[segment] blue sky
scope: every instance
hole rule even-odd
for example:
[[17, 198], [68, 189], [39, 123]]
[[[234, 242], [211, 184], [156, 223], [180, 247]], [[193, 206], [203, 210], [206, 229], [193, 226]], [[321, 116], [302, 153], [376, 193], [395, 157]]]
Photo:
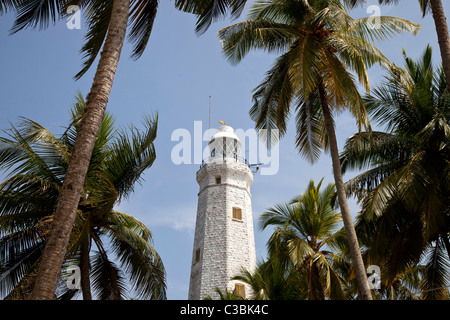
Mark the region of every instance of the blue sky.
[[[130, 123], [138, 125], [144, 114], [159, 113], [159, 126], [156, 144], [157, 160], [145, 175], [145, 181], [128, 200], [120, 204], [117, 209], [135, 216], [146, 224], [153, 233], [155, 247], [163, 259], [167, 271], [168, 299], [187, 299], [198, 189], [195, 177], [198, 165], [174, 165], [171, 160], [171, 150], [177, 143], [170, 140], [173, 130], [184, 128], [193, 133], [194, 121], [203, 121], [203, 130], [208, 129], [208, 115], [209, 95], [212, 100], [211, 127], [218, 127], [221, 119], [235, 128], [249, 129], [254, 127], [248, 114], [251, 104], [251, 92], [260, 82], [276, 57], [259, 51], [251, 53], [238, 66], [233, 66], [224, 59], [216, 31], [234, 22], [226, 19], [213, 25], [206, 34], [199, 37], [194, 33], [195, 17], [175, 10], [172, 1], [161, 1], [149, 45], [139, 61], [130, 60], [130, 45], [124, 47], [107, 108], [116, 119], [118, 125], [125, 126]], [[13, 23], [13, 15], [2, 15], [0, 19], [0, 89], [1, 103], [0, 129], [7, 129], [23, 116], [40, 123], [56, 134], [68, 123], [70, 107], [78, 90], [85, 96], [89, 91], [95, 69], [91, 69], [82, 79], [74, 82], [73, 77], [80, 69], [82, 60], [79, 53], [87, 27], [82, 21], [80, 30], [69, 30], [63, 21], [43, 31], [27, 30], [11, 36], [9, 30]], [[270, 235], [269, 231], [261, 232], [257, 226], [258, 217], [266, 208], [289, 200], [305, 189], [310, 179], [317, 181], [323, 178], [325, 183], [333, 182], [330, 157], [324, 154], [316, 164], [311, 165], [298, 155], [294, 142], [294, 128], [291, 123], [289, 132], [280, 143], [280, 168], [276, 175], [269, 176], [255, 175], [252, 189], [257, 259], [265, 257], [265, 244]], [[381, 14], [400, 17], [423, 24], [419, 36], [403, 35], [377, 45], [392, 62], [402, 65], [402, 48], [412, 57], [419, 58], [428, 43], [433, 46], [435, 63], [440, 63], [440, 55], [432, 15], [423, 18], [416, 0], [402, 0], [398, 6], [381, 6]], [[338, 140], [341, 148], [346, 138], [356, 132], [354, 120], [345, 113], [336, 119]], [[375, 66], [370, 72], [372, 85], [376, 86], [385, 74]], [[365, 7], [352, 12], [354, 17], [369, 16]], [[444, 1], [446, 13], [450, 17], [450, 6]], [[351, 201], [352, 210], [355, 215], [359, 208]], [[356, 173], [345, 176], [346, 180]], [[368, 5], [377, 3], [369, 0]]]

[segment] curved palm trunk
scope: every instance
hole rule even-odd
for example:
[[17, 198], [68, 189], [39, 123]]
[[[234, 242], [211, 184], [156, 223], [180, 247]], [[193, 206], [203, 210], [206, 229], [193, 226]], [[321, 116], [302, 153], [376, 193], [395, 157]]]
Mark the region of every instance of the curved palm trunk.
[[89, 249], [89, 244], [88, 239], [84, 239], [86, 240], [82, 242], [81, 246], [80, 255], [81, 253], [80, 262], [81, 287], [81, 288], [83, 296], [83, 300], [92, 300], [91, 288], [90, 283], [90, 272]]
[[447, 22], [443, 6], [441, 0], [430, 0], [430, 4], [432, 9], [433, 16], [435, 23], [441, 54], [443, 62], [443, 67], [444, 71], [447, 81], [447, 87], [450, 93], [450, 39]]
[[372, 300], [372, 296], [369, 288], [367, 276], [360, 250], [359, 244], [350, 211], [346, 196], [340, 161], [338, 148], [333, 119], [327, 101], [324, 87], [321, 83], [319, 86], [319, 93], [324, 120], [330, 147], [330, 152], [332, 160], [333, 171], [337, 193], [338, 200], [351, 253], [352, 263], [354, 267], [358, 286], [361, 297], [364, 300]]
[[130, 0], [114, 0], [110, 24], [104, 46], [86, 105], [86, 109], [81, 121], [80, 130], [78, 134], [71, 159], [65, 177], [63, 186], [54, 217], [51, 234], [48, 239], [42, 256], [42, 260], [31, 298], [37, 300], [48, 300], [53, 298], [60, 270], [66, 251], [69, 238], [82, 192], [85, 178], [89, 165], [92, 153], [112, 86], [127, 28]]

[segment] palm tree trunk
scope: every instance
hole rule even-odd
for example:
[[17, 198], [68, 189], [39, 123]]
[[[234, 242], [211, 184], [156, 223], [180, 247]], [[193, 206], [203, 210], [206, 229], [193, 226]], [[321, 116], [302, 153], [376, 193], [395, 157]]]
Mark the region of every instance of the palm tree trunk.
[[351, 254], [352, 262], [355, 270], [357, 282], [360, 294], [363, 300], [372, 300], [372, 296], [369, 288], [367, 276], [360, 250], [359, 244], [349, 207], [346, 196], [339, 155], [338, 147], [335, 132], [334, 123], [328, 104], [325, 91], [323, 84], [319, 84], [319, 93], [324, 120], [330, 147], [330, 152], [332, 160], [333, 171], [337, 193], [338, 200]]
[[441, 0], [430, 0], [430, 3], [434, 19], [442, 58], [443, 62], [443, 67], [444, 71], [447, 81], [447, 88], [450, 93], [450, 39], [447, 22], [443, 6]]
[[108, 32], [88, 99], [86, 105], [86, 109], [82, 118], [78, 135], [75, 143], [74, 150], [67, 171], [55, 214], [51, 232], [48, 239], [42, 256], [42, 260], [31, 298], [37, 300], [48, 300], [53, 298], [60, 270], [66, 251], [69, 238], [82, 192], [85, 178], [90, 162], [91, 156], [111, 90], [121, 51], [125, 37], [128, 20], [130, 0], [114, 0]]
[[88, 239], [85, 239], [81, 244], [81, 250], [80, 255], [81, 253], [80, 262], [81, 284], [81, 288], [83, 296], [83, 300], [92, 300], [91, 288], [90, 283], [90, 276], [89, 278], [90, 273], [89, 250], [89, 244]]

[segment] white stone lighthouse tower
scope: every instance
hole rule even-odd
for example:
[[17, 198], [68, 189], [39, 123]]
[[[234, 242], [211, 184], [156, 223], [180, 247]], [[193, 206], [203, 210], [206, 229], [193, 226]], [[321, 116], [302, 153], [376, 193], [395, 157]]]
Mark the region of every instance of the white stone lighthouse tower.
[[251, 287], [230, 279], [239, 274], [242, 267], [252, 272], [256, 269], [256, 260], [250, 188], [253, 182], [253, 174], [245, 160], [240, 157], [241, 143], [231, 127], [226, 125], [220, 127], [209, 143], [210, 158], [206, 160], [197, 173], [197, 181], [199, 185], [198, 204], [189, 290], [189, 300], [200, 300], [209, 295], [214, 299], [220, 298], [215, 291], [218, 287], [223, 293], [227, 288], [230, 292], [234, 290], [241, 295], [248, 298]]

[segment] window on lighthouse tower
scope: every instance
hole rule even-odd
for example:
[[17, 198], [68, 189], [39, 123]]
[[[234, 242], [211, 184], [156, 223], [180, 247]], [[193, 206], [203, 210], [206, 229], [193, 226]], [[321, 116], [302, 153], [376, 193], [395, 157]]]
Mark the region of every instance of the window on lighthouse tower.
[[242, 220], [242, 212], [241, 208], [233, 207], [232, 210], [233, 210], [232, 213], [232, 218], [236, 220]]
[[237, 294], [243, 298], [245, 299], [245, 286], [242, 284], [235, 284], [235, 290], [236, 294]]

